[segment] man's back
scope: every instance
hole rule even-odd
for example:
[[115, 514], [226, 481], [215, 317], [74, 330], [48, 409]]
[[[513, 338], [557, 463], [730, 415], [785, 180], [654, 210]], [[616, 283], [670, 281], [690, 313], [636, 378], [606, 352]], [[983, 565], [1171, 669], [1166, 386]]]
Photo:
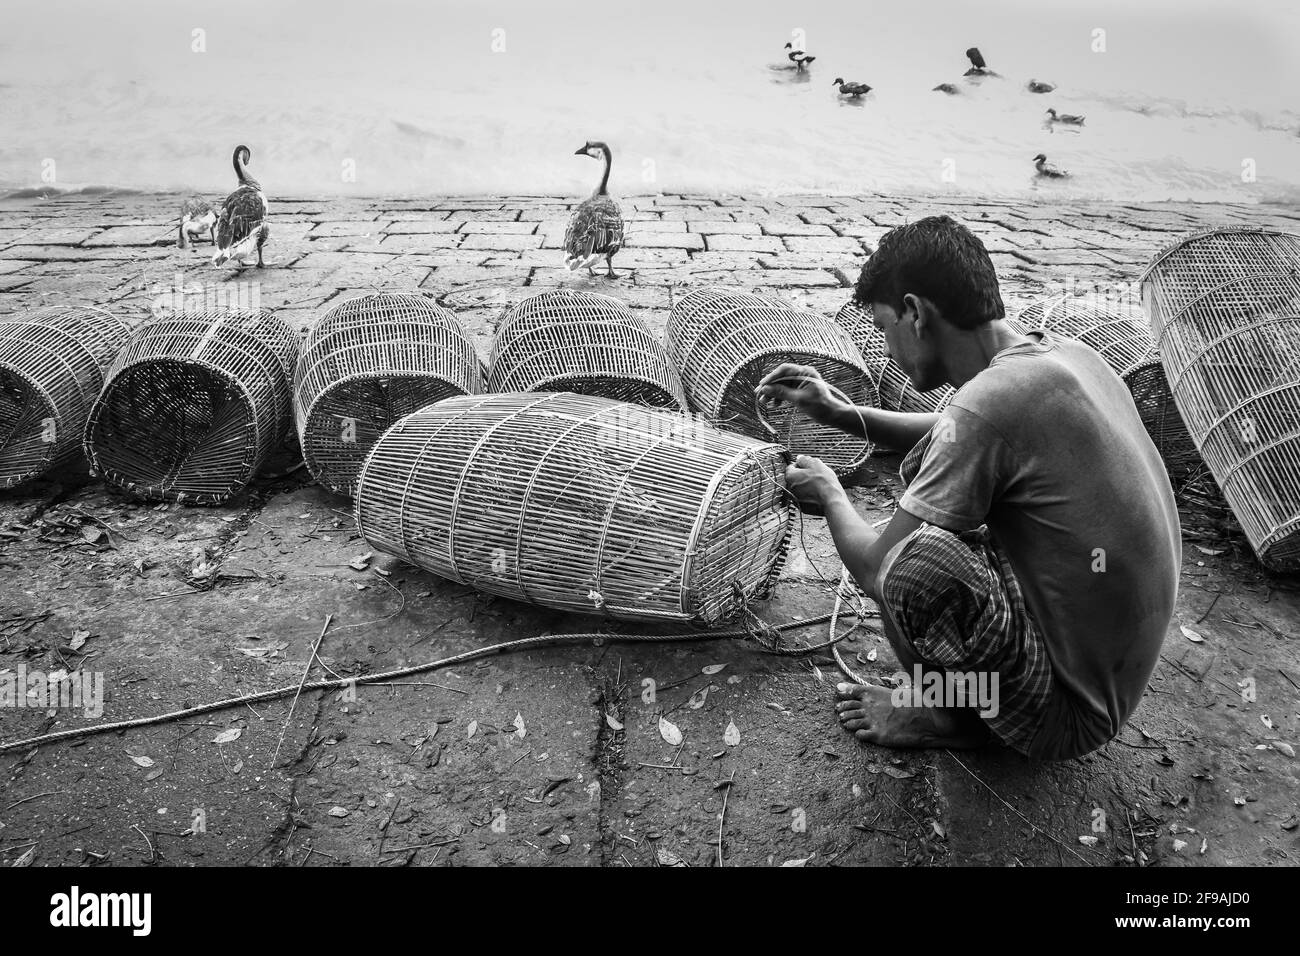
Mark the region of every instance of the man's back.
[[1054, 696], [1029, 755], [1051, 759], [1088, 752], [1112, 737], [1138, 704], [1156, 662], [1176, 598], [1181, 549], [1177, 513], [1167, 475], [1124, 384], [1095, 352], [1080, 344], [1045, 334], [1040, 341], [999, 351], [988, 368], [959, 390], [936, 429], [919, 471], [900, 504], [916, 517], [956, 531], [986, 523], [1010, 562], [1045, 641], [1061, 693]]

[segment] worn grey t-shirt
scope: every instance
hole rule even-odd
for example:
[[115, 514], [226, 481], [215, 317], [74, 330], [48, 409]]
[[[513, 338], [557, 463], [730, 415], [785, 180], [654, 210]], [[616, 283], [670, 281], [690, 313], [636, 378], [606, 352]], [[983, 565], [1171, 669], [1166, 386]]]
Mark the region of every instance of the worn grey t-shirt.
[[1181, 560], [1181, 539], [1176, 506], [1164, 466], [1142, 423], [1125, 384], [1092, 348], [1045, 333], [1034, 333], [1034, 341], [997, 352], [989, 366], [959, 390], [926, 440], [930, 443], [899, 505], [916, 518], [956, 532], [985, 525], [1007, 555], [1044, 639], [1058, 684], [1031, 749], [1030, 756], [1056, 760], [1089, 752], [1115, 736], [1141, 699], [1172, 617]]

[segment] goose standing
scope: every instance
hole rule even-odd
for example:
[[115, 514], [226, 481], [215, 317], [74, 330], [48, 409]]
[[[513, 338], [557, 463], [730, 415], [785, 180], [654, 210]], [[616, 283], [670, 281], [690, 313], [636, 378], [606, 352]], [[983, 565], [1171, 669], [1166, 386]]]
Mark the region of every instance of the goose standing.
[[804, 51], [794, 49], [793, 44], [787, 41], [784, 48], [787, 52], [787, 56], [790, 62], [794, 63], [798, 72], [803, 72], [808, 64], [814, 61], [817, 57], [807, 55]]
[[618, 205], [610, 196], [607, 189], [612, 165], [612, 152], [606, 143], [588, 141], [584, 146], [575, 151], [575, 155], [585, 155], [594, 159], [603, 159], [605, 164], [602, 177], [592, 196], [580, 204], [575, 211], [565, 234], [564, 247], [566, 252], [565, 265], [572, 272], [584, 266], [593, 277], [592, 264], [603, 257], [607, 264], [607, 277], [618, 278], [612, 267], [612, 256], [620, 250], [624, 239], [624, 222]]
[[1054, 108], [1049, 108], [1047, 111], [1050, 117], [1050, 122], [1071, 125], [1080, 126], [1084, 125], [1085, 117], [1081, 115], [1067, 114], [1058, 114]]
[[1035, 167], [1039, 177], [1057, 179], [1070, 177], [1069, 172], [1054, 166], [1048, 163], [1045, 154], [1039, 153], [1034, 158]]
[[866, 94], [872, 90], [872, 87], [864, 83], [852, 82], [846, 82], [841, 78], [837, 78], [833, 81], [833, 85], [837, 85], [840, 94], [856, 98]]
[[219, 215], [217, 210], [207, 201], [197, 197], [183, 201], [178, 233], [178, 247], [183, 249], [188, 247], [190, 237], [197, 236], [207, 232], [211, 242], [216, 243], [216, 226]]
[[214, 265], [221, 265], [233, 258], [240, 259], [256, 248], [258, 258], [257, 267], [264, 268], [263, 247], [269, 235], [269, 227], [267, 223], [268, 203], [261, 184], [248, 173], [246, 167], [251, 158], [251, 151], [243, 144], [234, 150], [233, 164], [240, 185], [225, 199], [217, 225], [217, 251], [213, 259]]

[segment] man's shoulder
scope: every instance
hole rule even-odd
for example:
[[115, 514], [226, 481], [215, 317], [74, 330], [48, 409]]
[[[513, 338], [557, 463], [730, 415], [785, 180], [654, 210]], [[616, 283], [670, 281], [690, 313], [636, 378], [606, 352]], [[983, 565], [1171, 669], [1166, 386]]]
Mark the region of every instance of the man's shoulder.
[[1101, 392], [1108, 390], [1114, 375], [1103, 358], [1091, 348], [1078, 342], [1053, 336], [1045, 344], [1007, 349], [995, 356], [993, 362], [955, 393], [950, 404], [976, 414], [995, 425], [1021, 420], [1027, 415], [1041, 415], [1062, 402], [1075, 406], [1092, 398], [1102, 398]]

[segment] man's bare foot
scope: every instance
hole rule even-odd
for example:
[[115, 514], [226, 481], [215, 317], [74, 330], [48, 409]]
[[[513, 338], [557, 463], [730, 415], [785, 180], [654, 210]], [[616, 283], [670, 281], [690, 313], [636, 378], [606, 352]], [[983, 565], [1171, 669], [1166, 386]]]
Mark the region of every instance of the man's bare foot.
[[837, 695], [840, 699], [836, 706], [840, 723], [862, 741], [893, 748], [973, 748], [989, 743], [989, 733], [974, 711], [920, 706], [896, 706], [892, 700], [892, 689], [882, 686], [841, 683], [837, 685]]

